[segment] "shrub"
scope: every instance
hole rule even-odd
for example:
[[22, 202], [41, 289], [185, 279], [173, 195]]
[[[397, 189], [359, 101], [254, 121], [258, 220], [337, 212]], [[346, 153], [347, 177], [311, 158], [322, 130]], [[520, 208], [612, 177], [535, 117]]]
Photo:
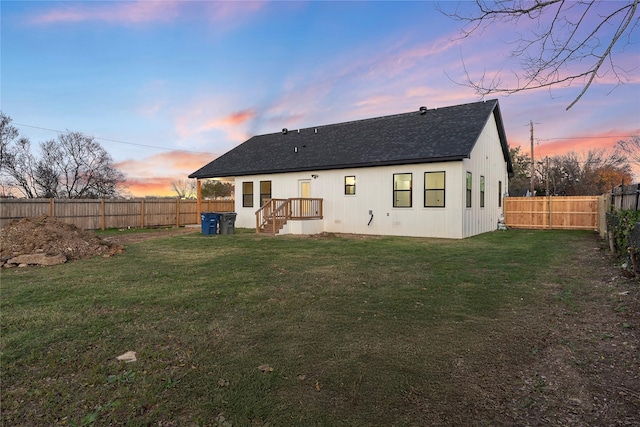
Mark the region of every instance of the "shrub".
[[634, 271], [638, 273], [638, 255], [640, 243], [638, 237], [640, 234], [640, 228], [638, 225], [640, 222], [640, 211], [632, 210], [617, 210], [609, 219], [608, 223], [610, 230], [614, 234], [615, 246], [618, 254], [627, 258]]

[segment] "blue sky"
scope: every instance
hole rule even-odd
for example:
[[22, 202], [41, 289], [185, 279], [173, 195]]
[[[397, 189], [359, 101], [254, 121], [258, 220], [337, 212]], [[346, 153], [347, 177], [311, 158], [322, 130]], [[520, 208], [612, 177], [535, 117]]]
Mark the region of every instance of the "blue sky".
[[[171, 195], [169, 182], [182, 178], [255, 134], [260, 134], [412, 111], [424, 105], [430, 108], [478, 101], [475, 91], [459, 84], [464, 81], [463, 62], [473, 77], [503, 71], [507, 80], [519, 64], [509, 56], [510, 44], [518, 35], [510, 25], [497, 25], [462, 41], [458, 37], [461, 24], [437, 12], [434, 2], [340, 2], [80, 1], [1, 1], [0, 108], [34, 144], [56, 137], [56, 132], [43, 129], [79, 131], [97, 138], [128, 178], [130, 195]], [[631, 43], [614, 52], [615, 63], [629, 70], [624, 86], [616, 86], [611, 71], [603, 75], [579, 103], [569, 111], [564, 110], [582, 88], [578, 85], [495, 97], [499, 98], [509, 143], [529, 150], [529, 120], [534, 121], [537, 151], [542, 155], [612, 146], [620, 138], [640, 133], [640, 69], [640, 36], [637, 30]], [[444, 8], [455, 8], [455, 2], [440, 2]]]

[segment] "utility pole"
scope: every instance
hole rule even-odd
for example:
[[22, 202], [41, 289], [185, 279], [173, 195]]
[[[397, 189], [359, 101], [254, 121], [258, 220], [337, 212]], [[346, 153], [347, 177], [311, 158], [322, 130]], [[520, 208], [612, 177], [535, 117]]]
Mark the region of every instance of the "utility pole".
[[534, 185], [535, 168], [534, 157], [534, 134], [533, 123], [531, 119], [530, 122], [530, 132], [531, 154], [531, 182], [530, 187], [531, 197], [535, 196], [534, 190], [535, 192]]
[[546, 195], [549, 196], [550, 194], [550, 182], [549, 184], [550, 178], [550, 161], [548, 156], [546, 156]]

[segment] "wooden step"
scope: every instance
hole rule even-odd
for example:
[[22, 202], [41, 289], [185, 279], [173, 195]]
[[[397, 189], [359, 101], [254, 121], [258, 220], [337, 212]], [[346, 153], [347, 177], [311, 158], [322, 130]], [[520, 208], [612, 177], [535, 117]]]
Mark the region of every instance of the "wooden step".
[[278, 234], [279, 230], [283, 229], [284, 223], [281, 222], [278, 227], [274, 232], [274, 223], [273, 218], [268, 218], [258, 231], [258, 233], [267, 234]]

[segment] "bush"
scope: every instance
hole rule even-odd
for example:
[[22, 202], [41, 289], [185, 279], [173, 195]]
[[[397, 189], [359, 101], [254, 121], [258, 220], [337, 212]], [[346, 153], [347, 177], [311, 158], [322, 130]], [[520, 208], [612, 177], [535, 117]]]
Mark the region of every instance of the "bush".
[[640, 246], [640, 211], [630, 210], [617, 210], [616, 212], [609, 215], [607, 219], [608, 232], [613, 234], [615, 244], [615, 248], [618, 254], [627, 258], [636, 273], [639, 273], [638, 258], [638, 249]]

